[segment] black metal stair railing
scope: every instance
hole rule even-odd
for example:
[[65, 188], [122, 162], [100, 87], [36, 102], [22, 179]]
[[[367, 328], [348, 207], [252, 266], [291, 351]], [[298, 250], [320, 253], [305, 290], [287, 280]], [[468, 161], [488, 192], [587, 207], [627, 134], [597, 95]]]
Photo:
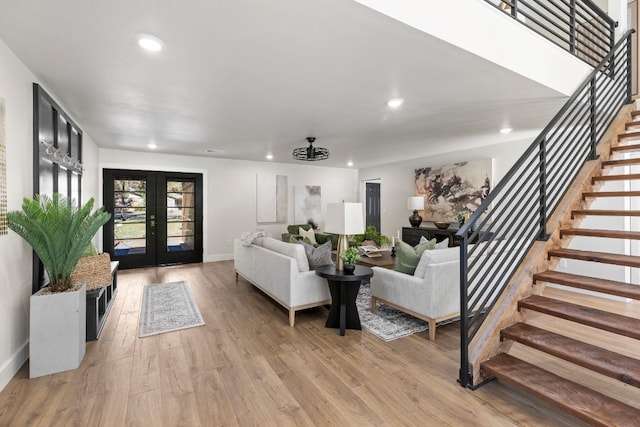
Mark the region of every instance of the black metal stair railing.
[[460, 241], [461, 353], [460, 384], [465, 387], [474, 385], [468, 361], [469, 345], [534, 242], [546, 238], [546, 224], [585, 161], [596, 158], [596, 145], [625, 103], [631, 103], [631, 30], [626, 33], [580, 86], [546, 127], [457, 233]]
[[604, 12], [591, 0], [511, 0], [499, 1], [485, 0], [544, 37], [593, 66], [599, 64], [602, 60], [613, 48], [614, 42], [616, 22]]

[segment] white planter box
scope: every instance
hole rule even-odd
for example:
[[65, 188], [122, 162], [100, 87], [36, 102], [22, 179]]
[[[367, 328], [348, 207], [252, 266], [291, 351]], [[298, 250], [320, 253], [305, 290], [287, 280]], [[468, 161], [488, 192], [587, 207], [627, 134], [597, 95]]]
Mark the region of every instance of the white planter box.
[[78, 368], [84, 357], [86, 346], [86, 289], [83, 283], [78, 291], [41, 295], [42, 290], [31, 296], [30, 305], [30, 341], [29, 348], [30, 378], [56, 373]]

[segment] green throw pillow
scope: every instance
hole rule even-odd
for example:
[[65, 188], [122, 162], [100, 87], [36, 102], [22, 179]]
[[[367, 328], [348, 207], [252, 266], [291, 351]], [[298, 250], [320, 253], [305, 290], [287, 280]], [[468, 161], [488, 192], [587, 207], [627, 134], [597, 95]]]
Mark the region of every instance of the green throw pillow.
[[396, 240], [396, 258], [394, 266], [394, 270], [408, 274], [413, 275], [422, 255], [424, 251], [434, 249], [437, 242], [435, 238], [425, 243], [420, 243], [414, 247], [400, 240]]
[[288, 243], [299, 243], [299, 239], [294, 235], [290, 234]]

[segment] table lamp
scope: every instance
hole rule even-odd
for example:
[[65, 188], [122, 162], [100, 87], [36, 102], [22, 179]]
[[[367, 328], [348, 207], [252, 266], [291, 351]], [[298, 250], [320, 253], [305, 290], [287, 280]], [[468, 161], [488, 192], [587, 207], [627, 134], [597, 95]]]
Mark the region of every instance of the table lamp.
[[413, 196], [408, 198], [408, 209], [413, 211], [413, 215], [409, 217], [409, 221], [412, 227], [416, 228], [420, 226], [422, 219], [418, 213], [418, 210], [424, 210], [425, 205], [423, 196]]
[[364, 224], [362, 203], [343, 202], [339, 203], [328, 204], [327, 208], [325, 226], [324, 232], [338, 234], [339, 238], [337, 247], [336, 270], [343, 270], [344, 264], [341, 255], [348, 247], [348, 242], [347, 235], [362, 234], [365, 232]]

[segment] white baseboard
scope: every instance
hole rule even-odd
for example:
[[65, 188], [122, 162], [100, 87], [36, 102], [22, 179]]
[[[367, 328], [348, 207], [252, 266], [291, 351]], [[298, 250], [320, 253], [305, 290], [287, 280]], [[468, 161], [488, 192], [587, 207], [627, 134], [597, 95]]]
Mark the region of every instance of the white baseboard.
[[226, 253], [228, 254], [223, 254], [209, 255], [204, 257], [203, 262], [214, 262], [221, 261], [231, 260], [235, 259], [233, 253]]
[[15, 375], [28, 359], [29, 350], [28, 341], [25, 341], [0, 368], [0, 391], [4, 388]]

